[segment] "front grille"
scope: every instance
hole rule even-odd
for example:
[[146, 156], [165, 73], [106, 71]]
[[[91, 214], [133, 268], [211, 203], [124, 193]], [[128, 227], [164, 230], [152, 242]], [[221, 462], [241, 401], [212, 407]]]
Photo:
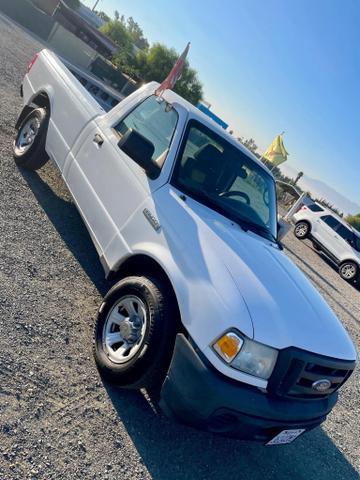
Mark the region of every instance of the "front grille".
[[[328, 357], [317, 355], [294, 348], [291, 348], [280, 351], [277, 363], [268, 385], [269, 392], [279, 396], [303, 398], [318, 398], [325, 397], [333, 393], [348, 379], [355, 367], [355, 362], [349, 361], [339, 360]], [[330, 386], [327, 390], [320, 392], [313, 388], [313, 383], [317, 381], [325, 379], [330, 382]]]

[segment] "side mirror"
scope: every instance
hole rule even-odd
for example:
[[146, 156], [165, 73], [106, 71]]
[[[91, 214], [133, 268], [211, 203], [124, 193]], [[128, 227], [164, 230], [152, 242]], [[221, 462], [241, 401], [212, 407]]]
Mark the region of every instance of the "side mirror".
[[139, 165], [141, 166], [150, 178], [155, 178], [159, 175], [160, 171], [159, 167], [153, 162], [152, 158], [155, 148], [151, 142], [138, 132], [130, 128], [123, 136], [118, 143], [119, 148], [131, 158]]
[[289, 231], [291, 227], [291, 224], [287, 222], [282, 219], [279, 219], [277, 225], [278, 226], [277, 237], [279, 242], [282, 240]]

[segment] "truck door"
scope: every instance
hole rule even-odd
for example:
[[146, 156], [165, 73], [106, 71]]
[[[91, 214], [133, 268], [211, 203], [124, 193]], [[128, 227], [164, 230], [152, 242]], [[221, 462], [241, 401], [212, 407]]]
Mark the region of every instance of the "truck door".
[[145, 143], [144, 155], [148, 155], [150, 151], [154, 165], [158, 165], [160, 170], [169, 149], [176, 126], [178, 116], [176, 110], [167, 107], [167, 102], [160, 101], [153, 95], [144, 100], [123, 117], [107, 123], [106, 118], [96, 126], [90, 127], [65, 176], [66, 180], [98, 250], [104, 251], [115, 235], [119, 233], [127, 220], [144, 201], [159, 185], [155, 178], [151, 179], [140, 165], [140, 158], [131, 158], [130, 148], [125, 149], [121, 146], [123, 137], [134, 130]]

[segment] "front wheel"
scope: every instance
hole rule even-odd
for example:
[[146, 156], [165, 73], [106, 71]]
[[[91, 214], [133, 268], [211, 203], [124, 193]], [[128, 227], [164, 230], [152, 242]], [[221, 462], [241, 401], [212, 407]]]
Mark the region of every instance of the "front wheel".
[[354, 281], [357, 277], [358, 276], [359, 268], [357, 264], [351, 261], [345, 261], [340, 265], [339, 269], [339, 273], [342, 278], [347, 281], [350, 282]]
[[106, 295], [99, 311], [94, 332], [94, 355], [100, 373], [109, 381], [128, 388], [149, 388], [156, 387], [164, 378], [170, 361], [175, 339], [176, 329], [176, 318], [170, 296], [165, 285], [159, 279], [140, 276], [132, 276], [119, 281]]
[[299, 239], [304, 239], [308, 237], [310, 232], [310, 226], [307, 222], [303, 221], [301, 221], [296, 224], [294, 231], [295, 236]]
[[33, 110], [24, 118], [19, 127], [13, 143], [13, 154], [15, 162], [19, 166], [31, 170], [36, 170], [42, 167], [48, 160], [48, 156], [45, 150], [45, 146], [47, 130], [49, 119], [47, 110], [43, 108], [37, 108]]

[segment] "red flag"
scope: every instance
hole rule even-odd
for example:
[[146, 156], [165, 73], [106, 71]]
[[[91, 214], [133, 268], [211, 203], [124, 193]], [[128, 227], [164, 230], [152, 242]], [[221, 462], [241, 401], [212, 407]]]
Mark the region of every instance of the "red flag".
[[186, 57], [188, 53], [190, 46], [190, 42], [189, 42], [181, 56], [177, 60], [170, 72], [166, 78], [155, 91], [155, 95], [161, 96], [163, 92], [167, 89], [172, 89], [180, 77], [185, 64]]

